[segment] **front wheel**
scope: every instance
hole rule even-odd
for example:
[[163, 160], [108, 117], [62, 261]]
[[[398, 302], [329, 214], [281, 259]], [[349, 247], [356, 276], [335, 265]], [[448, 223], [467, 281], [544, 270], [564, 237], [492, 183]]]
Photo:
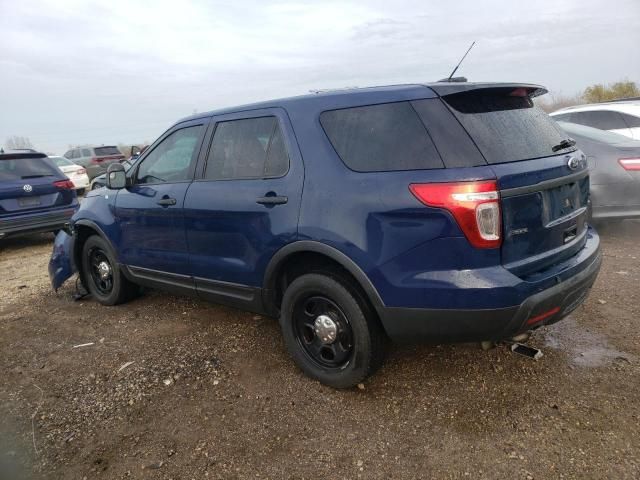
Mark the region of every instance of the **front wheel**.
[[367, 318], [363, 307], [342, 283], [331, 277], [315, 273], [304, 275], [294, 280], [287, 289], [283, 299], [280, 321], [286, 346], [295, 363], [304, 373], [326, 385], [336, 388], [348, 388], [356, 385], [373, 373], [382, 363], [384, 356], [384, 333], [374, 318]]
[[96, 234], [87, 239], [83, 246], [82, 253], [82, 267], [83, 279], [89, 292], [100, 303], [104, 305], [115, 305], [123, 303], [133, 297], [138, 292], [138, 287], [129, 282], [124, 276], [119, 267], [108, 243]]

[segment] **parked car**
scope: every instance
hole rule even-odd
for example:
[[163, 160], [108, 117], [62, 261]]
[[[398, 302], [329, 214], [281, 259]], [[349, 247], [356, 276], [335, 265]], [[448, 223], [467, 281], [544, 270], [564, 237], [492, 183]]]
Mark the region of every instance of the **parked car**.
[[619, 101], [575, 106], [564, 108], [550, 114], [557, 121], [569, 122], [587, 126], [598, 129], [610, 131], [633, 139], [640, 140], [640, 101], [636, 100], [631, 100], [627, 101]]
[[89, 185], [89, 179], [85, 168], [72, 162], [64, 157], [56, 156], [49, 156], [50, 160], [54, 162], [59, 169], [73, 182], [76, 192], [81, 195]]
[[592, 218], [597, 219], [611, 219], [636, 218], [640, 217], [640, 142], [618, 134], [568, 122], [558, 122], [565, 132], [577, 141], [577, 145], [586, 153], [590, 168], [590, 186], [592, 209]]
[[547, 91], [537, 85], [454, 82], [344, 90], [284, 99], [201, 114], [179, 121], [162, 135], [126, 173], [121, 164], [112, 164], [107, 174], [107, 188], [89, 192], [72, 221], [72, 235], [58, 235], [48, 270], [55, 289], [77, 269], [83, 284], [97, 301], [107, 306], [123, 303], [138, 293], [138, 285], [163, 288], [279, 318], [286, 346], [297, 365], [308, 375], [336, 388], [350, 387], [362, 381], [383, 362], [384, 340], [440, 342], [502, 340], [559, 320], [582, 304], [599, 271], [601, 260], [598, 234], [587, 224], [589, 181], [586, 158], [551, 118], [533, 105], [532, 97]]
[[[91, 181], [90, 186], [90, 190], [94, 190], [106, 186], [106, 174], [103, 174], [96, 177]], [[129, 170], [135, 160], [128, 159], [130, 160], [124, 160], [121, 164], [123, 165], [125, 172]]]
[[80, 147], [69, 150], [63, 156], [74, 163], [82, 166], [86, 168], [88, 176], [90, 180], [97, 176], [105, 173], [108, 165], [114, 162], [120, 162], [126, 159], [116, 146], [102, 146], [98, 147]]
[[73, 184], [60, 169], [47, 159], [45, 154], [26, 151], [6, 151], [0, 155], [0, 239], [14, 234], [44, 232], [50, 231], [56, 232], [65, 226], [77, 208], [78, 203]]

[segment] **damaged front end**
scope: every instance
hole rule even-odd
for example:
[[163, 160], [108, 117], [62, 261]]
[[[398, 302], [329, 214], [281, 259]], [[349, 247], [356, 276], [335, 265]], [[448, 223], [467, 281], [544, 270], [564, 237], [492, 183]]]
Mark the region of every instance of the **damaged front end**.
[[56, 292], [59, 287], [77, 271], [73, 257], [73, 250], [75, 237], [66, 231], [60, 231], [56, 236], [51, 257], [48, 266], [49, 275], [52, 286]]

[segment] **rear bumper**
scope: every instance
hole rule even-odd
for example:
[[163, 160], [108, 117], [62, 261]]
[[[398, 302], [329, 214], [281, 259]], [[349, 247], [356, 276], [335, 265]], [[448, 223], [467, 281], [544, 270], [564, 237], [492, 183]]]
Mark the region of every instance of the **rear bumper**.
[[584, 301], [597, 277], [602, 260], [598, 237], [594, 233], [584, 249], [575, 257], [582, 256], [581, 269], [576, 273], [561, 281], [560, 276], [556, 277], [558, 284], [537, 292], [535, 285], [531, 284], [532, 293], [519, 305], [507, 308], [489, 309], [436, 309], [381, 307], [378, 312], [386, 332], [392, 340], [403, 342], [422, 342], [439, 343], [481, 341], [492, 340], [496, 341], [509, 338], [542, 325], [554, 323], [565, 317], [579, 306]]
[[52, 231], [60, 229], [66, 225], [77, 209], [73, 207], [62, 210], [57, 210], [41, 213], [34, 213], [7, 218], [0, 219], [0, 238], [15, 234], [34, 233]]

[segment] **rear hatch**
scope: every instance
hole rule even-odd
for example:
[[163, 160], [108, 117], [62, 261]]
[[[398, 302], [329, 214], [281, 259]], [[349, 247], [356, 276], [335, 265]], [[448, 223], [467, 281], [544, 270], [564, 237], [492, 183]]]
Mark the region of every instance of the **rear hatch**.
[[125, 157], [116, 146], [111, 146], [95, 147], [94, 150], [95, 156], [92, 160], [93, 163], [102, 164], [106, 165], [115, 161], [121, 161], [125, 159]]
[[551, 118], [533, 104], [533, 97], [546, 91], [535, 85], [465, 84], [444, 84], [432, 88], [438, 93], [470, 136], [495, 174], [500, 193], [502, 214], [502, 237], [501, 255], [503, 265], [521, 278], [544, 270], [574, 255], [582, 248], [586, 240], [587, 228], [586, 221], [589, 196], [589, 181], [586, 157], [567, 140], [567, 136]]
[[65, 175], [43, 154], [36, 153], [0, 154], [0, 218], [22, 214], [35, 213], [67, 206], [73, 204], [75, 195], [66, 182], [69, 182]]

